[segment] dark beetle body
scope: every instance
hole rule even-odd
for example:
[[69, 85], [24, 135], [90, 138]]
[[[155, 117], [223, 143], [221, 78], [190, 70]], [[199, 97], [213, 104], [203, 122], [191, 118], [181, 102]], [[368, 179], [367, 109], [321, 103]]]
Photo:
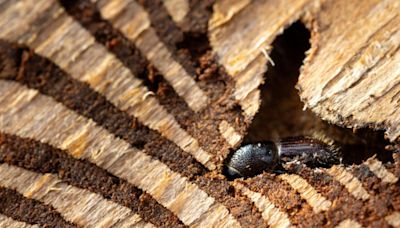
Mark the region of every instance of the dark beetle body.
[[285, 162], [298, 161], [311, 167], [321, 167], [327, 166], [341, 162], [340, 159], [340, 152], [338, 147], [332, 145], [328, 145], [319, 140], [311, 138], [302, 137], [300, 138], [290, 138], [283, 140], [278, 143], [280, 158], [281, 162]]
[[245, 177], [254, 175], [254, 173], [259, 173], [265, 170], [273, 170], [278, 163], [279, 157], [278, 153], [278, 149], [274, 142], [266, 142], [264, 143], [249, 144], [240, 148], [234, 153], [229, 162], [227, 166], [228, 172], [231, 177], [237, 176], [241, 176]]
[[339, 150], [335, 146], [330, 146], [318, 140], [310, 138], [300, 137], [302, 138], [290, 138], [275, 142], [269, 141], [245, 145], [235, 151], [227, 165], [227, 172], [230, 177], [250, 177], [261, 173], [264, 171], [273, 171], [276, 166], [282, 163], [298, 161], [312, 167], [319, 166], [327, 166], [332, 164], [336, 164], [340, 162]]

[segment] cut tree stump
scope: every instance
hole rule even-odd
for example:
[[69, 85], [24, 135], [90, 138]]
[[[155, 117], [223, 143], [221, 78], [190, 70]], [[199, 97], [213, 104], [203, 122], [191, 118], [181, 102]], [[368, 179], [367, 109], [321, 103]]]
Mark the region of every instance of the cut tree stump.
[[[224, 165], [230, 153], [248, 139], [248, 132], [263, 114], [264, 92], [260, 89], [264, 83], [275, 85], [269, 75], [272, 71], [279, 77], [289, 77], [278, 71], [286, 59], [276, 59], [273, 51], [281, 51], [275, 41], [292, 23], [303, 24], [311, 33], [310, 43], [296, 87], [305, 111], [289, 111], [294, 108], [281, 97], [272, 97], [278, 107], [268, 109], [269, 114], [279, 110], [290, 114], [282, 117], [296, 123], [302, 120], [309, 132], [316, 132], [315, 125], [328, 125], [340, 132], [349, 132], [336, 126], [357, 130], [367, 128], [385, 133], [387, 147], [398, 148], [400, 140], [400, 2], [396, 0], [347, 1], [343, 0], [216, 0], [151, 0], [0, 0], [0, 226], [15, 227], [177, 227], [190, 226], [213, 227], [281, 227], [302, 226], [353, 227], [372, 226], [377, 227], [400, 226], [400, 157], [398, 153], [378, 151], [368, 146], [370, 157], [363, 157], [356, 150], [347, 152], [349, 156], [362, 157], [358, 163], [315, 168], [294, 164], [286, 174], [265, 173], [253, 177], [230, 180], [224, 176]], [[298, 133], [289, 129], [278, 131], [280, 136]], [[268, 128], [258, 127], [270, 137], [275, 135]], [[340, 135], [326, 140], [347, 139]], [[283, 88], [293, 79], [283, 79]], [[385, 142], [381, 134], [376, 141]], [[298, 37], [289, 37], [294, 44]]]

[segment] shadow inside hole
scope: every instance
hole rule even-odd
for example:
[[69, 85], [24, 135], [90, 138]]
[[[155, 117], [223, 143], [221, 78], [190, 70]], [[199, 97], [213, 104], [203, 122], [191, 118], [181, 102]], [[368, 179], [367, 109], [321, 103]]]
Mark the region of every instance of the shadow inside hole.
[[352, 129], [342, 128], [324, 121], [309, 110], [303, 110], [303, 104], [300, 99], [297, 91], [295, 87], [298, 80], [299, 72], [300, 68], [305, 57], [305, 53], [310, 47], [310, 33], [301, 22], [296, 22], [285, 30], [283, 34], [277, 37], [273, 44], [272, 52], [270, 56], [274, 62], [276, 66], [268, 65], [268, 69], [265, 75], [265, 84], [261, 86], [261, 97], [262, 101], [260, 109], [249, 128], [248, 133], [244, 139], [242, 145], [258, 142], [283, 139], [290, 137], [307, 136], [332, 140], [341, 148], [343, 154], [342, 161], [345, 164], [358, 164], [375, 154], [382, 162], [392, 161], [392, 152], [385, 150], [385, 146], [391, 144], [384, 139], [383, 131], [375, 131], [368, 129], [362, 129], [355, 132]]

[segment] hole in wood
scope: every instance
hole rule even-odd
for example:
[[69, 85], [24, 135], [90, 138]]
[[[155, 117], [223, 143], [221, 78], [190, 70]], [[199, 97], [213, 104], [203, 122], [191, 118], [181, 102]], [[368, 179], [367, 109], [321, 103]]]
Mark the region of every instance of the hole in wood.
[[[295, 87], [300, 73], [300, 68], [305, 57], [305, 53], [310, 47], [310, 33], [301, 22], [296, 22], [285, 30], [283, 34], [277, 37], [273, 44], [273, 48], [270, 56], [275, 65], [268, 64], [268, 69], [265, 75], [265, 84], [261, 86], [261, 97], [262, 101], [260, 109], [249, 128], [241, 146], [261, 142], [287, 140], [287, 138], [300, 137], [306, 137], [332, 143], [340, 149], [341, 153], [340, 160], [331, 160], [338, 162], [327, 163], [323, 163], [321, 167], [329, 167], [337, 163], [342, 163], [346, 165], [359, 164], [363, 161], [376, 154], [378, 159], [384, 162], [392, 161], [392, 152], [385, 149], [390, 143], [384, 139], [383, 131], [375, 131], [368, 129], [363, 129], [355, 131], [328, 123], [324, 121], [309, 110], [303, 110], [304, 105], [300, 99], [297, 91]], [[274, 172], [284, 170], [282, 163], [281, 159], [273, 169]], [[227, 167], [224, 172], [229, 177], [233, 177]], [[315, 167], [320, 166], [317, 164], [310, 163], [309, 167]], [[227, 164], [231, 161], [233, 153], [227, 160]], [[252, 176], [259, 174], [260, 172], [254, 172]]]

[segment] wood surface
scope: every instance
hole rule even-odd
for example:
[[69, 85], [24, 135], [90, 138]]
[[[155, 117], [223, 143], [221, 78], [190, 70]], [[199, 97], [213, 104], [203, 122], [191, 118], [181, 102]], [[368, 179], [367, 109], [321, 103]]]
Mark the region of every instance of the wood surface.
[[[263, 174], [253, 178], [229, 181], [222, 175], [224, 162], [230, 151], [240, 145], [252, 120], [260, 108], [260, 85], [269, 82], [264, 73], [275, 63], [270, 56], [274, 39], [295, 21], [302, 21], [311, 32], [311, 49], [307, 51], [297, 86], [304, 107], [330, 123], [350, 128], [369, 128], [385, 131], [385, 135], [394, 145], [399, 142], [400, 47], [400, 2], [396, 0], [347, 1], [343, 0], [218, 0], [212, 6], [212, 14], [206, 26], [212, 56], [228, 77], [224, 82], [223, 96], [217, 97], [211, 81], [202, 81], [196, 78], [196, 74], [177, 57], [179, 53], [173, 48], [179, 45], [161, 35], [146, 4], [135, 0], [96, 0], [86, 1], [97, 9], [100, 18], [136, 49], [155, 68], [183, 104], [177, 108], [166, 105], [161, 95], [152, 91], [140, 77], [116, 54], [56, 0], [0, 0], [0, 40], [25, 49], [21, 62], [36, 58], [45, 59], [55, 72], [52, 77], [70, 81], [70, 87], [54, 92], [22, 80], [27, 73], [22, 69], [11, 73], [2, 65], [0, 76], [0, 144], [0, 153], [5, 154], [14, 149], [6, 143], [34, 141], [25, 154], [43, 151], [50, 158], [50, 151], [62, 154], [75, 166], [85, 168], [69, 171], [65, 169], [39, 171], [41, 165], [27, 164], [5, 156], [0, 163], [0, 188], [14, 190], [14, 194], [55, 211], [66, 224], [82, 227], [144, 227], [167, 226], [222, 227], [260, 226], [283, 227], [315, 225], [324, 225], [329, 227], [400, 226], [400, 193], [399, 188], [400, 160], [397, 154], [393, 155], [392, 162], [382, 162], [375, 156], [357, 165], [313, 169], [307, 168], [296, 174]], [[196, 0], [165, 0], [159, 1], [177, 33], [189, 34], [191, 25], [196, 24]], [[108, 108], [95, 113], [90, 110], [91, 101], [83, 99], [79, 103], [87, 102], [89, 108], [78, 108], [62, 95], [72, 91], [73, 86], [85, 89], [86, 93], [104, 100]], [[25, 227], [44, 225], [31, 218], [19, 217], [4, 209], [0, 214], [0, 226]], [[136, 123], [155, 136], [148, 146], [140, 147], [130, 141], [130, 137], [119, 132], [134, 132]], [[111, 180], [110, 191], [95, 186], [95, 180], [85, 177], [82, 184], [68, 176], [86, 172], [88, 176], [97, 172]], [[132, 120], [131, 126], [114, 129], [98, 118], [103, 111]], [[153, 213], [147, 216], [145, 207], [134, 206], [150, 198]], [[129, 189], [141, 196], [117, 196], [120, 189]], [[151, 145], [163, 140], [167, 143], [152, 149]], [[16, 79], [9, 80], [8, 74], [13, 74]], [[271, 183], [260, 186], [256, 183]]]

